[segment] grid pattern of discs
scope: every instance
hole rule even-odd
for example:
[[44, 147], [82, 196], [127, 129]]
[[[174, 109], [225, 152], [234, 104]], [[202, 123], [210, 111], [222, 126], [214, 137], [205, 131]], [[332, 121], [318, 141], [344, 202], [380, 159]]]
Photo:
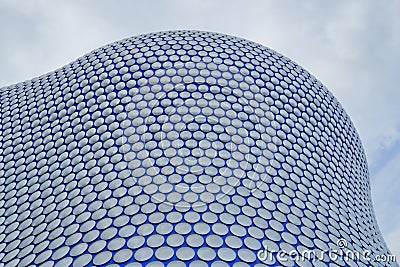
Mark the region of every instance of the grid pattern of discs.
[[378, 228], [371, 205], [367, 165], [359, 138], [347, 114], [328, 90], [310, 74], [293, 62], [270, 49], [246, 40], [220, 34], [194, 31], [173, 31], [138, 36], [107, 45], [84, 56], [64, 67], [35, 79], [0, 89], [0, 266], [11, 266], [242, 266], [369, 266], [376, 264], [364, 261], [333, 261], [326, 257], [317, 262], [273, 259], [264, 262], [257, 258], [257, 252], [266, 247], [272, 250], [320, 251], [337, 247], [337, 240], [348, 240], [348, 249], [359, 251], [367, 249], [378, 254], [389, 254]]

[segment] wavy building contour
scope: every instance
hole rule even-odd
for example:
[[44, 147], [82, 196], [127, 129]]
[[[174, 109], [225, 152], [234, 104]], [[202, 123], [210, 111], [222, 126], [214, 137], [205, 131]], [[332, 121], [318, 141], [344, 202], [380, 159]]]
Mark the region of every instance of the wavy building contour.
[[[253, 42], [223, 34], [194, 31], [168, 31], [141, 35], [112, 43], [91, 52], [62, 68], [36, 78], [0, 89], [0, 266], [127, 266], [212, 267], [235, 266], [399, 266], [394, 262], [378, 262], [377, 256], [390, 254], [378, 228], [372, 207], [366, 158], [358, 135], [347, 113], [325, 86], [293, 61], [268, 48]], [[371, 251], [369, 257], [342, 257], [345, 251], [358, 252]], [[293, 257], [307, 251], [320, 259]]]

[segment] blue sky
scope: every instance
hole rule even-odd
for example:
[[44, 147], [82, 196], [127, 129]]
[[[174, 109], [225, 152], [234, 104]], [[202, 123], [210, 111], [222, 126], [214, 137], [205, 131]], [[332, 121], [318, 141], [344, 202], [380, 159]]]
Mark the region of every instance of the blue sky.
[[102, 45], [127, 37], [147, 32], [176, 29], [195, 29], [221, 32], [242, 37], [258, 42], [275, 50], [294, 60], [313, 74], [332, 91], [349, 113], [359, 132], [367, 154], [370, 170], [373, 203], [380, 228], [391, 251], [400, 259], [400, 149], [400, 1], [393, 0], [379, 1], [360, 0], [356, 1], [343, 0], [333, 1], [318, 0], [244, 1], [181, 0], [157, 1], [118, 1], [111, 5], [109, 1], [14, 1], [1, 0], [0, 8], [0, 86], [4, 86], [34, 77], [53, 70]]

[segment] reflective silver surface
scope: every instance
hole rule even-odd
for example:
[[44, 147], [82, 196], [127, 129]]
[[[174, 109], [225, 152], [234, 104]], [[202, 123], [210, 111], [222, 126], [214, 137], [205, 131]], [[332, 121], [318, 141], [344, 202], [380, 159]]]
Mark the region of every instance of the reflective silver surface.
[[375, 262], [364, 260], [332, 260], [328, 256], [318, 261], [281, 260], [275, 256], [262, 262], [256, 254], [266, 247], [273, 250], [319, 250], [337, 248], [338, 240], [346, 240], [348, 250], [370, 250], [373, 256], [390, 254], [378, 229], [372, 208], [366, 159], [359, 137], [349, 117], [333, 95], [315, 78], [294, 62], [272, 50], [250, 41], [222, 34], [193, 31], [173, 31], [141, 35], [116, 42], [93, 51], [66, 66], [34, 79], [0, 89], [0, 266], [215, 266], [397, 266], [396, 263]]

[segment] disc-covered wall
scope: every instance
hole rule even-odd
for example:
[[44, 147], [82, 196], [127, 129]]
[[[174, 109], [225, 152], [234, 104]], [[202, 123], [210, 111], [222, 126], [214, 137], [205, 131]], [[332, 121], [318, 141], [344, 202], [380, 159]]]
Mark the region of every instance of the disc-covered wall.
[[[377, 226], [372, 207], [366, 158], [356, 130], [343, 108], [326, 88], [310, 74], [295, 63], [268, 48], [246, 40], [221, 34], [195, 31], [171, 31], [142, 35], [116, 42], [96, 50], [55, 71], [34, 79], [0, 89], [0, 266], [194, 266], [398, 266], [394, 263], [376, 262], [374, 256], [390, 254]], [[371, 252], [370, 257], [334, 258], [323, 251]], [[321, 259], [304, 259], [287, 254], [300, 253], [311, 251]]]

